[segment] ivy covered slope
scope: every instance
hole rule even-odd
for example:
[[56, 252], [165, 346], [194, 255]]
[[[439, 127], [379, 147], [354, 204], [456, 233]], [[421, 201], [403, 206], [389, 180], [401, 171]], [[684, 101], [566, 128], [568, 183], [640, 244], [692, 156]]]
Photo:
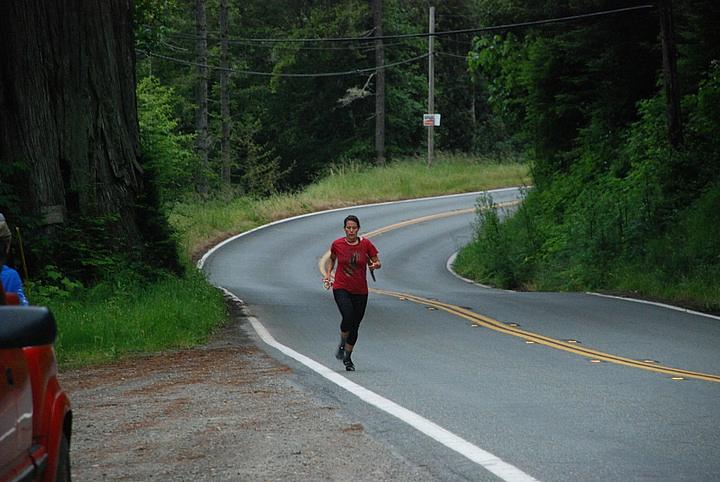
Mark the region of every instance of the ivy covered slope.
[[[673, 18], [681, 99], [682, 139], [674, 148], [669, 141], [658, 11], [644, 11], [571, 26], [565, 25], [477, 39], [470, 63], [476, 75], [488, 83], [493, 111], [512, 131], [515, 139], [525, 144], [531, 160], [535, 186], [516, 216], [502, 223], [494, 215], [481, 214], [486, 223], [477, 230], [475, 242], [464, 251], [458, 261], [458, 270], [470, 276], [508, 288], [537, 289], [605, 290], [670, 301], [705, 310], [720, 312], [720, 115], [717, 107], [720, 100], [720, 6], [713, 1], [674, 2]], [[487, 14], [490, 22], [510, 21], [528, 12], [523, 2], [503, 1], [498, 9]], [[611, 8], [618, 2], [579, 2]], [[567, 11], [554, 6], [555, 16]]]

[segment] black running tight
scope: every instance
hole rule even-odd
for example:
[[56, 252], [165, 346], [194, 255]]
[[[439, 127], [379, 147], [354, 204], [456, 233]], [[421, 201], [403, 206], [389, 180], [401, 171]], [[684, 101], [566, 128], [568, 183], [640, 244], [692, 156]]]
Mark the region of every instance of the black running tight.
[[349, 345], [355, 345], [358, 337], [358, 329], [364, 315], [368, 298], [368, 294], [353, 294], [343, 289], [333, 290], [334, 299], [342, 316], [341, 326], [340, 328], [343, 333], [347, 332], [348, 334], [346, 341]]

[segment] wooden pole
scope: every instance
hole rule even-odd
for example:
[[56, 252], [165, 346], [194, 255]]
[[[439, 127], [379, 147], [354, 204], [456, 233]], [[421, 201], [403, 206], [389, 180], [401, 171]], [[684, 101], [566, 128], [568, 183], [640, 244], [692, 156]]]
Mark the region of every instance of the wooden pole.
[[[429, 48], [428, 63], [428, 114], [434, 114], [434, 62], [433, 53], [435, 24], [435, 8], [431, 6], [429, 12], [429, 31], [428, 44]], [[432, 166], [434, 153], [434, 126], [430, 125], [428, 128], [428, 167]]]
[[24, 249], [20, 228], [16, 226], [16, 231], [18, 239], [18, 244], [20, 252], [23, 269], [24, 279], [26, 282], [28, 279], [28, 273]]

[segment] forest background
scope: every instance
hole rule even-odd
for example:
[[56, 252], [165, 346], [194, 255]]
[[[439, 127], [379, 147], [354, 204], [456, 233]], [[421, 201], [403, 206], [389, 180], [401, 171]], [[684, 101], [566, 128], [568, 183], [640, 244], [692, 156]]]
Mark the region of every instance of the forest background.
[[[515, 217], [502, 223], [490, 199], [479, 199], [475, 241], [460, 253], [456, 269], [470, 277], [506, 288], [596, 290], [633, 294], [720, 312], [720, 185], [719, 172], [720, 6], [708, 0], [641, 2], [590, 0], [522, 2], [513, 0], [449, 0], [435, 4], [435, 111], [443, 114], [434, 141], [439, 153], [433, 167], [425, 164], [427, 130], [420, 121], [427, 110], [429, 1], [328, 1], [136, 0], [132, 12], [82, 12], [129, 42], [131, 96], [121, 84], [115, 107], [139, 127], [133, 163], [142, 183], [128, 205], [103, 206], [103, 197], [86, 195], [92, 182], [75, 171], [70, 153], [55, 178], [65, 183], [53, 207], [61, 206], [62, 222], [47, 223], [55, 212], [35, 201], [33, 157], [13, 152], [14, 130], [2, 123], [0, 209], [30, 239], [23, 252], [32, 302], [52, 306], [62, 325], [58, 349], [65, 364], [112, 358], [126, 352], [184, 345], [202, 340], [224, 317], [221, 297], [191, 268], [193, 257], [218, 239], [280, 217], [345, 204], [479, 189], [526, 182], [533, 186]], [[661, 27], [663, 15], [671, 19], [677, 65], [676, 103], [667, 94]], [[10, 75], [17, 60], [9, 53], [2, 57], [5, 99], [12, 98]], [[127, 186], [135, 182], [125, 170], [112, 168]], [[12, 26], [4, 25], [5, 39], [12, 46]], [[83, 20], [58, 14], [58, 23]], [[378, 143], [378, 115], [382, 115], [382, 143]], [[13, 262], [20, 267], [18, 239]], [[524, 165], [530, 166], [532, 179], [524, 178]], [[13, 109], [6, 99], [0, 108]]]

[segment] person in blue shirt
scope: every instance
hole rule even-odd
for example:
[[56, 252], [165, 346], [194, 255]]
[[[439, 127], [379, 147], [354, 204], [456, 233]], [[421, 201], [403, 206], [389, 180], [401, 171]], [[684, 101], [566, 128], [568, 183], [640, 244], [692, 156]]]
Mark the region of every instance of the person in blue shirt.
[[18, 297], [20, 304], [26, 306], [29, 304], [24, 292], [22, 281], [17, 271], [9, 267], [5, 264], [11, 245], [11, 234], [5, 220], [4, 216], [0, 213], [0, 263], [2, 266], [1, 278], [3, 287], [6, 293], [16, 293]]

